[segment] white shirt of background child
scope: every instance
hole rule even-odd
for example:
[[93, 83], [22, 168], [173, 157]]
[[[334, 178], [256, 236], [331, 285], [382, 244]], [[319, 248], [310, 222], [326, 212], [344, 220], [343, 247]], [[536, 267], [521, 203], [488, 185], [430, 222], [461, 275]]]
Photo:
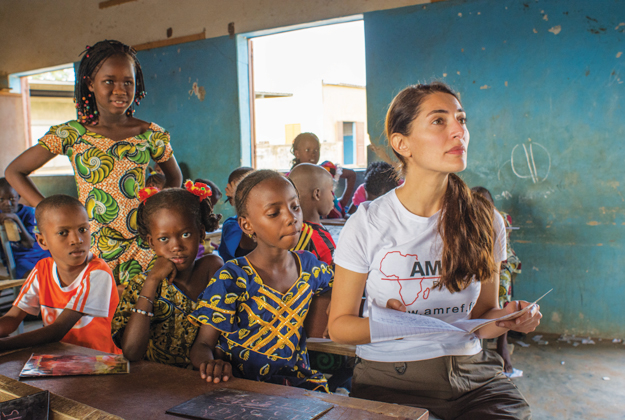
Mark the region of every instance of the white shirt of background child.
[[[442, 241], [437, 231], [438, 213], [428, 218], [415, 215], [407, 210], [398, 199], [397, 192], [393, 190], [374, 201], [362, 203], [355, 214], [351, 216], [341, 232], [334, 258], [335, 264], [358, 273], [368, 273], [365, 292], [366, 298], [363, 315], [368, 318], [368, 309], [373, 303], [384, 308], [389, 298], [399, 299], [406, 307], [408, 312], [435, 317], [449, 323], [470, 318], [470, 312], [480, 295], [481, 283], [475, 281], [468, 287], [460, 292], [452, 293], [444, 287], [441, 291], [432, 286], [440, 277]], [[451, 355], [473, 355], [481, 350], [480, 341], [474, 334], [452, 333], [433, 333], [411, 338], [361, 345], [357, 346], [356, 354], [363, 359], [384, 362], [402, 362], [422, 360]], [[505, 225], [502, 216], [495, 210], [493, 221], [495, 236], [494, 258], [497, 263], [505, 259], [506, 242]]]

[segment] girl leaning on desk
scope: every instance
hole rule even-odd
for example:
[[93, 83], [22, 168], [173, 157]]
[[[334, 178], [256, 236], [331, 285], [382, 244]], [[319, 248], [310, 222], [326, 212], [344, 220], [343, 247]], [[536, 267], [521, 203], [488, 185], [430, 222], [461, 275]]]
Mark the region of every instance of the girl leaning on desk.
[[[336, 272], [329, 322], [329, 335], [337, 343], [357, 344], [357, 359], [351, 396], [426, 408], [436, 417], [460, 419], [531, 419], [530, 407], [515, 386], [503, 373], [503, 363], [499, 355], [481, 348], [479, 339], [496, 337], [510, 330], [529, 332], [534, 330], [542, 317], [537, 306], [520, 318], [485, 326], [473, 334], [447, 333], [429, 334], [393, 341], [371, 343], [368, 314], [371, 304], [419, 314], [437, 313], [436, 308], [453, 308], [435, 316], [447, 322], [473, 318], [497, 318], [528, 306], [528, 302], [516, 300], [501, 310], [498, 303], [499, 265], [506, 258], [505, 249], [506, 243], [504, 222], [491, 203], [471, 191], [455, 173], [466, 169], [469, 138], [467, 115], [456, 93], [444, 84], [436, 82], [429, 85], [410, 86], [398, 94], [391, 103], [386, 119], [386, 134], [388, 142], [399, 162], [406, 183], [374, 201], [362, 205], [344, 226], [335, 255]], [[365, 319], [357, 316], [364, 288], [366, 292]]]

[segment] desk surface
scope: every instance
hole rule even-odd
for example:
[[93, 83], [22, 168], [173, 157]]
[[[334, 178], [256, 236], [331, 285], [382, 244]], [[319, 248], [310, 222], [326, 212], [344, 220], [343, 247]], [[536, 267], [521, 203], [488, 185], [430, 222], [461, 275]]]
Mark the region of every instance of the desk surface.
[[26, 279], [11, 279], [7, 280], [0, 280], [0, 291], [3, 290], [15, 287], [20, 287], [25, 283]]
[[[299, 398], [314, 398], [334, 404], [334, 408], [322, 417], [322, 420], [339, 419], [343, 420], [380, 419], [415, 419], [426, 420], [428, 416], [427, 411], [423, 409], [314, 392], [296, 388], [234, 378], [227, 382], [215, 385], [206, 383], [201, 380], [198, 372], [146, 361], [131, 363], [130, 373], [126, 375], [112, 375], [52, 378], [22, 379], [21, 382], [43, 389], [49, 390], [56, 394], [128, 419], [180, 419], [180, 417], [164, 414], [166, 410], [204, 393], [217, 388], [225, 387], [277, 396]], [[17, 379], [22, 368], [32, 353], [43, 354], [74, 354], [93, 355], [102, 353], [91, 349], [60, 343], [56, 343], [23, 350], [9, 354], [0, 357], [1, 374], [13, 379]]]

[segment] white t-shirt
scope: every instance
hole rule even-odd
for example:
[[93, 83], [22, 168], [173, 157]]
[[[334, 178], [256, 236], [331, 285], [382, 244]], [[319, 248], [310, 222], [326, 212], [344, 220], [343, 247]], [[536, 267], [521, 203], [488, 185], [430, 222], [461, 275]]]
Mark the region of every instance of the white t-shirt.
[[[446, 322], [453, 322], [470, 318], [470, 312], [480, 294], [481, 283], [476, 281], [460, 292], [452, 293], [447, 289], [435, 289], [432, 284], [440, 278], [442, 241], [437, 231], [438, 213], [428, 218], [418, 216], [408, 211], [398, 199], [397, 192], [393, 190], [374, 201], [362, 203], [355, 214], [350, 217], [340, 235], [334, 258], [335, 264], [358, 273], [368, 273], [366, 285], [366, 300], [363, 316], [368, 317], [368, 307], [373, 304], [384, 307], [389, 299], [394, 298], [404, 303], [408, 312], [436, 317]], [[356, 354], [363, 359], [384, 362], [415, 361], [450, 355], [473, 355], [481, 350], [479, 339], [473, 334], [449, 333], [434, 333], [411, 338], [361, 345], [357, 346]], [[495, 210], [494, 220], [495, 244], [494, 255], [496, 263], [505, 260], [506, 240], [504, 220]]]

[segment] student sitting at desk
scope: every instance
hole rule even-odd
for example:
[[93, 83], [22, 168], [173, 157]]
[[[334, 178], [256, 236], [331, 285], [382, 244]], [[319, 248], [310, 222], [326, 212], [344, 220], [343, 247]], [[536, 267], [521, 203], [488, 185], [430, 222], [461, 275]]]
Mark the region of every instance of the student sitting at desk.
[[[44, 258], [50, 257], [49, 251], [44, 250], [40, 247], [35, 239], [35, 235], [34, 230], [36, 226], [35, 209], [31, 207], [19, 204], [20, 196], [11, 186], [5, 178], [0, 178], [0, 224], [2, 224], [7, 220], [13, 220], [20, 231], [20, 241], [11, 242], [10, 244], [15, 264], [17, 279], [26, 278], [37, 262]], [[5, 264], [8, 268], [8, 258], [0, 247], [0, 256]]]
[[333, 264], [333, 255], [335, 247], [335, 243], [327, 229], [321, 223], [321, 218], [327, 216], [334, 207], [334, 197], [333, 193], [334, 181], [329, 172], [322, 167], [308, 163], [299, 163], [290, 173], [288, 177], [293, 183], [298, 191], [304, 221], [301, 235], [296, 250], [306, 250], [312, 252], [319, 260], [331, 265]]
[[255, 238], [257, 246], [248, 256], [228, 261], [213, 277], [199, 299], [199, 307], [189, 318], [201, 326], [197, 339], [191, 350], [191, 359], [205, 380], [216, 383], [234, 376], [248, 379], [306, 388], [312, 390], [328, 391], [327, 381], [321, 373], [311, 369], [306, 346], [306, 335], [303, 324], [309, 309], [312, 296], [331, 290], [333, 269], [306, 251], [290, 252], [298, 241], [302, 226], [302, 215], [297, 192], [291, 183], [276, 171], [260, 170], [248, 174], [237, 187], [235, 201], [240, 224], [245, 235]]
[[[103, 260], [93, 256], [89, 250], [90, 242], [90, 226], [86, 210], [77, 199], [64, 195], [54, 195], [42, 200], [35, 209], [40, 233], [36, 235], [41, 247], [50, 251], [52, 257], [38, 262], [24, 284], [12, 308], [0, 320], [0, 338], [0, 351], [16, 349], [60, 341], [119, 355], [122, 351], [114, 345], [110, 332], [112, 316], [118, 303], [118, 295], [111, 270]], [[44, 328], [12, 337], [6, 337], [15, 330], [28, 314], [38, 315], [41, 310]]]
[[198, 248], [206, 232], [215, 230], [218, 226], [221, 215], [214, 215], [209, 199], [212, 191], [204, 184], [187, 181], [184, 188], [174, 188], [161, 191], [150, 189], [141, 189], [137, 221], [140, 235], [153, 250], [157, 256], [155, 263], [148, 271], [137, 275], [129, 281], [116, 312], [112, 325], [113, 340], [123, 349], [124, 356], [131, 361], [143, 359], [185, 368], [190, 365], [189, 350], [196, 337], [198, 328], [186, 318], [196, 309], [198, 297], [214, 274], [224, 263], [217, 255], [209, 255], [196, 259]]
[[[237, 216], [233, 216], [226, 219], [223, 223], [221, 241], [218, 250], [219, 254], [224, 261], [228, 261], [237, 257], [245, 256], [255, 248], [256, 244], [251, 238], [245, 236], [239, 226]], [[237, 186], [246, 175], [254, 170], [252, 167], [240, 167], [231, 172], [228, 178], [228, 183], [225, 191], [227, 199], [226, 201], [234, 207], [235, 205], [234, 199]]]

